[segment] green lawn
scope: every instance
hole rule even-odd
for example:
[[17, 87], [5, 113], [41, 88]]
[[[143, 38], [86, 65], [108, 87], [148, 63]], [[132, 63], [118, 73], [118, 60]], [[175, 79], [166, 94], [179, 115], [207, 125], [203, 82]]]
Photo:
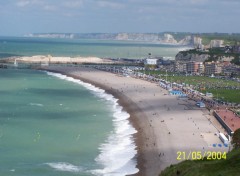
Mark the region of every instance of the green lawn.
[[[186, 84], [193, 85], [193, 88], [204, 93], [209, 92], [213, 93], [214, 98], [221, 99], [226, 102], [229, 102], [240, 103], [240, 83], [228, 80], [225, 80], [207, 77], [197, 76], [168, 76], [168, 81], [180, 83], [184, 83]], [[234, 89], [237, 88], [239, 89]]]
[[[171, 73], [163, 71], [145, 71], [145, 73], [149, 75], [153, 75], [159, 78], [164, 79], [171, 82], [175, 82], [180, 84], [184, 83], [190, 85], [192, 85], [194, 89], [200, 91], [204, 93], [209, 92], [213, 93], [213, 94], [215, 98], [224, 100], [226, 102], [240, 103], [240, 83], [233, 81], [214, 78], [202, 76], [179, 76], [173, 73]], [[238, 87], [238, 90], [234, 89]]]
[[176, 165], [172, 165], [164, 170], [159, 176], [239, 176], [240, 172], [240, 149], [239, 149], [231, 151], [228, 155], [227, 153], [227, 159], [217, 160], [196, 160], [194, 161], [190, 160], [184, 161]]
[[205, 92], [209, 92], [213, 93], [214, 97], [214, 98], [222, 100], [226, 102], [226, 101], [231, 102], [240, 103], [240, 90], [236, 90], [220, 89], [207, 89], [206, 91], [201, 91], [205, 93]]

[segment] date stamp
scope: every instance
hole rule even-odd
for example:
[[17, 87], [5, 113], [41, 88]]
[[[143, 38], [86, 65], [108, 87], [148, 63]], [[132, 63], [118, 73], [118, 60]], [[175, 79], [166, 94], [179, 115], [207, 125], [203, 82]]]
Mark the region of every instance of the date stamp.
[[177, 158], [175, 159], [180, 160], [204, 160], [202, 159], [211, 160], [218, 160], [225, 159], [225, 161], [227, 157], [227, 153], [226, 152], [222, 152], [218, 151], [219, 152], [213, 151], [207, 151], [203, 152], [199, 151], [189, 151], [191, 152], [178, 151], [177, 154]]

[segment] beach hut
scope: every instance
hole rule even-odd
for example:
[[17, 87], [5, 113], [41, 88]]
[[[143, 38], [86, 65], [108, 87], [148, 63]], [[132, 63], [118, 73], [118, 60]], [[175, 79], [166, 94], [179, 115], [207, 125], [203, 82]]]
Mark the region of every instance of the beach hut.
[[178, 98], [179, 99], [188, 99], [188, 98], [187, 94], [181, 94], [183, 95], [179, 95]]
[[183, 92], [178, 90], [170, 90], [169, 93], [171, 95], [183, 95]]
[[202, 102], [200, 101], [196, 103], [197, 106], [201, 108], [205, 108], [207, 106]]

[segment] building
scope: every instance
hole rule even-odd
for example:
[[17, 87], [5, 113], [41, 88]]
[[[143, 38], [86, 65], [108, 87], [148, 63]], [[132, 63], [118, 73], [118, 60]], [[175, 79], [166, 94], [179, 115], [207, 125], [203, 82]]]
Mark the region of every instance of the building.
[[211, 40], [210, 44], [210, 48], [221, 47], [223, 47], [224, 40]]
[[234, 46], [233, 47], [233, 53], [240, 53], [240, 45], [236, 45]]
[[202, 39], [203, 38], [194, 36], [193, 39], [193, 44], [196, 49], [204, 50], [202, 49], [204, 49], [204, 45], [202, 43]]
[[175, 72], [186, 73], [187, 71], [187, 63], [185, 62], [181, 62], [177, 61], [176, 63], [175, 61], [175, 65], [174, 68]]
[[228, 75], [229, 76], [233, 74], [236, 75], [240, 75], [240, 67], [236, 65], [229, 63], [231, 64], [224, 64], [223, 69], [224, 70], [222, 70], [224, 75]]
[[240, 128], [240, 117], [238, 115], [231, 111], [227, 109], [218, 109], [220, 110], [215, 110], [213, 113], [213, 114], [220, 123], [225, 129], [228, 134], [231, 135], [238, 129]]
[[218, 62], [207, 62], [205, 63], [205, 67], [204, 71], [205, 75], [214, 75], [222, 73], [222, 64]]
[[204, 72], [204, 67], [203, 62], [189, 61], [191, 62], [187, 62], [186, 67], [186, 69], [187, 73], [194, 74], [200, 74]]
[[158, 59], [148, 58], [144, 60], [144, 66], [147, 67], [157, 67], [158, 61]]

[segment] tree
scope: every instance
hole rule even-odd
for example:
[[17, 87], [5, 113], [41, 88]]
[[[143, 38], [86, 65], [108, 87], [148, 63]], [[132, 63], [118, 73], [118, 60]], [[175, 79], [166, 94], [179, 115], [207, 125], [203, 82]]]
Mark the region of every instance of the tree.
[[240, 128], [236, 130], [233, 135], [232, 139], [232, 143], [235, 149], [236, 148], [240, 148]]

